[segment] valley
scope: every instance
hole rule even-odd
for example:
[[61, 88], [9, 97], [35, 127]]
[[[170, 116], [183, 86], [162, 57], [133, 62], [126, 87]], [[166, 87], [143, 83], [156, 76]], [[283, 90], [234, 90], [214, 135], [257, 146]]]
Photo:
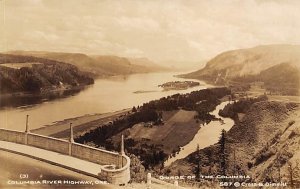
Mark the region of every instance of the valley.
[[[258, 65], [270, 58], [267, 51], [261, 50], [274, 47], [257, 47], [250, 50], [250, 56], [246, 50], [226, 52], [209, 61], [205, 67], [199, 71], [187, 74], [162, 72], [148, 74], [149, 68], [145, 69], [140, 67], [149, 60], [141, 59], [124, 59], [116, 57], [89, 56], [90, 62], [87, 67], [75, 67], [77, 61], [73, 60], [74, 54], [64, 54], [59, 58], [48, 59], [40, 58], [46, 53], [42, 53], [37, 57], [30, 57], [22, 55], [10, 55], [3, 61], [2, 70], [11, 70], [19, 72], [25, 69], [36, 71], [44, 78], [39, 81], [49, 81], [53, 75], [41, 74], [41, 70], [50, 69], [47, 73], [55, 73], [58, 81], [66, 79], [54, 71], [65, 65], [76, 70], [75, 76], [82, 74], [91, 79], [93, 85], [85, 87], [88, 83], [81, 83], [84, 90], [62, 95], [65, 99], [61, 101], [53, 101], [56, 107], [59, 103], [72, 114], [50, 117], [44, 120], [33, 120], [32, 132], [59, 138], [69, 139], [69, 124], [73, 123], [76, 142], [113, 151], [119, 151], [121, 134], [125, 136], [125, 149], [135, 163], [135, 172], [132, 179], [139, 183], [146, 171], [151, 172], [154, 176], [165, 175], [175, 176], [179, 174], [188, 175], [195, 175], [194, 182], [206, 182], [212, 186], [220, 180], [204, 178], [200, 175], [242, 175], [247, 176], [247, 182], [275, 182], [283, 181], [298, 186], [299, 182], [298, 175], [299, 164], [298, 149], [299, 104], [298, 87], [298, 69], [293, 59], [290, 63], [276, 63], [260, 66], [260, 71], [251, 70], [247, 71], [247, 64], [251, 61]], [[31, 107], [25, 107], [23, 111], [8, 110], [5, 116], [24, 116], [26, 111], [33, 113], [41, 110], [38, 106], [54, 113], [51, 104], [38, 104], [45, 101], [45, 97], [41, 97], [41, 101], [37, 100]], [[65, 81], [57, 84], [49, 85], [47, 90], [40, 86], [36, 90], [41, 94], [47, 94], [51, 91], [67, 91], [81, 86], [79, 79], [75, 84], [67, 84], [68, 77]], [[108, 68], [102, 65], [101, 69], [91, 69], [97, 59], [98, 62], [105, 62], [113, 67]], [[39, 99], [37, 93], [30, 94], [30, 90], [25, 93], [19, 90], [22, 95], [33, 95], [33, 99]], [[133, 62], [143, 70], [141, 74], [131, 74], [137, 73], [139, 69], [132, 69]], [[86, 108], [78, 109], [73, 113], [75, 104]], [[265, 53], [256, 57], [257, 49]], [[231, 61], [236, 63], [226, 65], [228, 56]], [[83, 57], [83, 62], [87, 61], [87, 56], [79, 55]], [[286, 56], [279, 55], [283, 62]], [[220, 140], [224, 142], [222, 152]], [[73, 63], [56, 62], [62, 60]], [[290, 180], [291, 172], [295, 176]], [[115, 102], [110, 101], [113, 97]], [[84, 100], [85, 106], [81, 105]]]
[[[227, 86], [230, 91], [226, 96], [221, 96], [218, 103], [211, 98], [190, 102], [183, 99], [190, 95], [174, 95], [149, 104], [145, 103], [141, 106], [132, 108], [133, 115], [143, 110], [144, 106], [151, 108], [149, 114], [154, 116], [153, 118], [139, 119], [127, 125], [127, 121], [132, 119], [126, 116], [114, 121], [112, 125], [119, 124], [117, 131], [108, 133], [102, 129], [89, 132], [79, 137], [77, 141], [111, 149], [118, 150], [119, 137], [124, 134], [127, 153], [135, 155], [140, 160], [143, 167], [156, 175], [195, 175], [198, 182], [209, 182], [213, 185], [216, 180], [204, 179], [199, 175], [244, 175], [245, 182], [285, 182], [299, 187], [298, 171], [299, 167], [297, 150], [299, 145], [298, 137], [299, 117], [299, 98], [298, 94], [299, 88], [298, 83], [299, 71], [294, 60], [287, 64], [276, 63], [260, 66], [261, 70], [246, 72], [246, 68], [234, 64], [226, 68], [226, 57], [221, 62], [221, 71], [214, 64], [214, 59], [207, 64], [202, 70], [181, 76], [181, 77], [203, 79], [208, 82]], [[183, 147], [192, 141], [193, 137], [198, 137], [197, 132], [202, 130], [206, 122], [208, 130], [214, 129], [208, 124], [212, 121], [220, 126], [226, 117], [233, 119], [235, 123], [226, 130], [219, 130], [219, 140], [201, 147], [194, 144], [194, 150], [186, 151]], [[208, 112], [214, 110], [219, 102], [226, 100], [230, 102], [217, 113], [222, 117], [211, 116]], [[252, 53], [255, 54], [256, 50], [262, 51], [269, 59], [268, 50], [282, 47], [255, 47]], [[157, 105], [169, 99], [173, 102], [171, 108], [163, 109]], [[246, 62], [252, 61], [258, 65], [267, 60], [261, 54], [255, 59], [258, 63], [251, 59], [245, 59]], [[168, 156], [176, 158], [177, 154], [180, 158], [165, 165]], [[221, 152], [221, 141], [225, 142]], [[234, 52], [234, 56], [244, 56]], [[285, 59], [285, 55], [280, 54], [279, 57]], [[181, 150], [187, 154], [181, 156]], [[235, 181], [228, 177], [226, 181]], [[241, 75], [236, 75], [239, 68]], [[293, 179], [290, 179], [290, 174], [294, 174]], [[190, 94], [197, 94], [196, 90]], [[232, 76], [230, 71], [235, 70]], [[100, 140], [95, 137], [102, 136]], [[222, 76], [224, 69], [226, 74]], [[220, 177], [219, 181], [225, 180]]]
[[[0, 188], [81, 188], [160, 189], [251, 189], [300, 189], [300, 0], [229, 0], [225, 1], [185, 0], [168, 1], [164, 0], [110, 0], [0, 0], [0, 170], [5, 174], [0, 176]], [[68, 181], [58, 184], [63, 178]]]
[[133, 107], [131, 114], [119, 117], [111, 122], [105, 124], [78, 137], [76, 141], [80, 143], [85, 143], [112, 150], [118, 151], [121, 135], [125, 135], [125, 145], [128, 153], [132, 153], [141, 159], [146, 169], [159, 169], [164, 163], [170, 155], [174, 156], [179, 151], [181, 146], [188, 144], [194, 137], [202, 125], [210, 123], [212, 121], [219, 121], [220, 119], [209, 113], [220, 103], [222, 98], [226, 98], [230, 94], [230, 90], [226, 88], [214, 88], [210, 89], [205, 89], [181, 95], [177, 94], [148, 102], [138, 107]]
[[37, 104], [74, 95], [94, 84], [96, 79], [107, 79], [122, 76], [125, 78], [132, 74], [162, 72], [168, 72], [172, 69], [160, 66], [146, 58], [129, 58], [113, 56], [89, 55], [77, 53], [65, 53], [38, 51], [12, 51], [0, 54], [0, 108], [19, 107], [33, 104]]

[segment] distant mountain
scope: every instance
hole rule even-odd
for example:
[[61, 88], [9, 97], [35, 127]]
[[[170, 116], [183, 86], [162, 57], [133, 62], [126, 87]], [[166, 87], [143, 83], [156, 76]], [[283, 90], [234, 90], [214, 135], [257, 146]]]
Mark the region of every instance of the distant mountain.
[[215, 84], [231, 84], [231, 82], [239, 82], [244, 83], [256, 81], [262, 81], [267, 89], [282, 92], [289, 90], [288, 94], [299, 94], [300, 78], [300, 46], [296, 45], [270, 45], [266, 46], [260, 46], [248, 49], [242, 49], [225, 52], [217, 56], [208, 62], [204, 68], [199, 70], [182, 76], [184, 77], [191, 78], [202, 79]]
[[88, 72], [92, 73], [94, 77], [104, 77], [118, 75], [125, 75], [137, 73], [145, 73], [152, 72], [165, 71], [165, 68], [158, 66], [154, 64], [148, 64], [138, 61], [135, 59], [131, 59], [123, 57], [114, 56], [94, 55], [88, 55], [80, 53], [72, 53], [54, 52], [32, 51], [11, 51], [7, 53], [13, 54], [24, 55], [29, 55], [37, 57], [45, 58], [53, 60], [60, 61], [72, 64], [78, 67], [82, 71]]
[[158, 65], [158, 64], [152, 61], [147, 58], [129, 58], [129, 61], [133, 64], [141, 66], [146, 67], [150, 70], [154, 71], [158, 70], [163, 71], [169, 71], [170, 69], [170, 68]]
[[93, 84], [94, 80], [86, 73], [78, 70], [76, 66], [69, 64], [43, 58], [39, 58], [30, 56], [13, 55], [5, 54], [0, 54], [0, 93], [2, 94], [6, 93], [25, 92], [37, 92], [41, 93], [56, 90], [63, 90], [86, 85]]
[[167, 61], [163, 61], [162, 64], [169, 65], [171, 65], [171, 67], [174, 71], [175, 70], [183, 72], [188, 72], [196, 69], [200, 69], [204, 67], [207, 61], [204, 60], [200, 61], [186, 61], [170, 60], [165, 60]]

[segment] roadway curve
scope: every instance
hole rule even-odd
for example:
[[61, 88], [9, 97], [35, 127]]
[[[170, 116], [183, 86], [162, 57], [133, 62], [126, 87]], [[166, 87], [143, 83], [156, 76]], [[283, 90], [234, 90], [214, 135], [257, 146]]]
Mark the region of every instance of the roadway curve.
[[[99, 181], [97, 179], [90, 177], [56, 166], [27, 157], [0, 150], [0, 163], [1, 161], [0, 168], [1, 172], [0, 177], [0, 189], [6, 189], [6, 188], [10, 189], [18, 187], [22, 188], [26, 186], [26, 188], [35, 188], [33, 189], [41, 188], [45, 189], [52, 188], [56, 188], [60, 189], [65, 188], [82, 188], [90, 188], [105, 189], [114, 188], [114, 186], [103, 184], [95, 184], [95, 181]], [[9, 179], [10, 181], [35, 180], [40, 180], [38, 181], [46, 180], [51, 181], [55, 180], [82, 181], [92, 181], [95, 185], [65, 185], [67, 184], [61, 185], [62, 184], [52, 185], [48, 184], [48, 185], [9, 185], [8, 183]], [[29, 179], [20, 179], [20, 174], [28, 174]]]

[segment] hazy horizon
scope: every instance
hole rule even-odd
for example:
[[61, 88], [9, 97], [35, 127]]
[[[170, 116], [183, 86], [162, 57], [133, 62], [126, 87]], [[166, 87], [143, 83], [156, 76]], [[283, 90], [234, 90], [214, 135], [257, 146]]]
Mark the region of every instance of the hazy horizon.
[[1, 22], [0, 27], [0, 52], [17, 50], [62, 52], [120, 56], [125, 57], [145, 57], [169, 67], [172, 61], [192, 63], [202, 62], [211, 58], [222, 52], [235, 49], [248, 48], [261, 45], [278, 44], [300, 44], [300, 1], [294, 0], [281, 1], [275, 0], [258, 0], [240, 1], [236, 0], [224, 1], [194, 1], [190, 0], [184, 1], [177, 0], [173, 1], [156, 0], [152, 1], [123, 0], [125, 1], [67, 0], [63, 1], [53, 0], [1, 0], [0, 5]]

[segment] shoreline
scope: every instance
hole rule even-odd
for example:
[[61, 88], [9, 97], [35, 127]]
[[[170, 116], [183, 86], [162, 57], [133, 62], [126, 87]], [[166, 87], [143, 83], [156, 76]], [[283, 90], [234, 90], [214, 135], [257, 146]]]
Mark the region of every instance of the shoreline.
[[46, 125], [43, 127], [31, 130], [29, 131], [38, 134], [55, 137], [58, 138], [68, 138], [69, 136], [70, 123], [72, 123], [73, 128], [74, 132], [74, 137], [84, 132], [86, 132], [92, 129], [93, 129], [101, 124], [111, 121], [112, 121], [118, 117], [128, 113], [131, 111], [131, 108], [127, 108], [129, 109], [124, 109], [112, 112], [103, 113], [89, 114], [67, 119], [61, 120], [55, 122], [51, 125]]
[[[233, 126], [235, 121], [230, 118], [223, 117], [219, 115], [219, 110], [223, 109], [230, 101], [221, 101], [221, 103], [217, 105], [213, 111], [209, 112], [212, 116], [213, 114], [217, 119], [212, 121], [207, 124], [203, 124], [188, 143], [182, 146], [180, 146], [180, 151], [177, 152], [175, 156], [168, 157], [168, 159], [164, 162], [166, 167], [170, 166], [173, 163], [178, 160], [186, 158], [187, 156], [195, 151], [196, 151], [198, 144], [200, 149], [203, 149], [209, 146], [214, 144], [218, 139], [222, 129], [225, 129], [226, 131], [230, 130]], [[218, 119], [219, 117], [223, 122], [223, 123], [219, 120]]]
[[64, 88], [57, 88], [44, 91], [37, 92], [23, 91], [8, 93], [0, 93], [0, 98], [20, 97], [27, 97], [44, 96], [51, 95], [57, 93], [68, 91], [77, 90], [82, 90], [94, 84], [86, 84], [88, 85], [83, 85], [75, 86]]
[[92, 85], [79, 85], [81, 86], [77, 86], [69, 88], [59, 88], [47, 91], [41, 92], [25, 92], [27, 91], [20, 92], [0, 94], [0, 109], [19, 108], [30, 106], [38, 104], [41, 104], [45, 102], [49, 102], [54, 100], [76, 95], [81, 92], [89, 88]]

